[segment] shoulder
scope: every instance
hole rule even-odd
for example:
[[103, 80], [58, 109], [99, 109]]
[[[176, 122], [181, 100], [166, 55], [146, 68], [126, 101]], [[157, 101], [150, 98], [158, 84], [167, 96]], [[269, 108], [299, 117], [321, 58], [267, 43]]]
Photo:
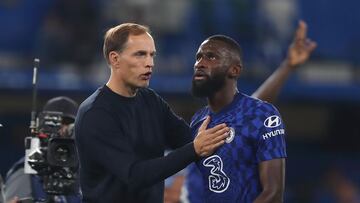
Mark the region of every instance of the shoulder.
[[31, 197], [32, 192], [31, 175], [29, 174], [25, 174], [24, 169], [24, 158], [22, 158], [12, 166], [10, 170], [8, 172], [5, 181], [6, 188], [5, 186], [4, 190], [4, 194], [6, 201], [7, 202], [11, 200], [16, 196], [20, 198], [29, 197]]
[[149, 88], [140, 88], [139, 91], [139, 93], [146, 96], [150, 96], [159, 97], [159, 96], [153, 89]]
[[95, 92], [82, 102], [80, 106], [79, 107], [77, 115], [75, 122], [75, 130], [80, 133], [80, 126], [86, 125], [88, 129], [90, 125], [91, 126], [94, 127], [94, 124], [104, 123], [110, 121], [108, 120], [113, 118], [114, 111], [111, 109], [113, 105], [112, 104], [112, 98], [106, 95], [108, 94], [102, 89], [104, 88], [100, 88], [95, 91]]
[[248, 125], [249, 129], [257, 129], [257, 131], [261, 130], [272, 129], [278, 127], [283, 127], [283, 124], [281, 116], [279, 112], [275, 106], [265, 101], [245, 95], [241, 100], [241, 107], [239, 107], [243, 110], [237, 112], [237, 114], [241, 114], [241, 117], [245, 118], [244, 120]]
[[100, 87], [92, 94], [87, 98], [80, 104], [77, 116], [77, 119], [81, 119], [87, 112], [96, 110], [101, 109], [105, 111], [111, 112], [111, 106], [112, 108], [111, 102], [112, 104], [113, 100], [111, 96], [109, 96], [104, 87]]
[[[284, 134], [284, 124], [282, 120], [281, 116], [279, 112], [275, 106], [265, 101], [258, 99], [250, 97], [248, 97], [249, 101], [249, 105], [247, 109], [247, 120], [250, 128], [255, 130], [251, 131], [252, 130], [248, 131], [254, 133], [248, 133], [256, 137], [264, 137], [260, 135], [268, 132], [271, 133], [272, 131], [281, 130], [280, 134]], [[261, 132], [260, 134], [257, 132]]]
[[16, 162], [13, 164], [9, 170], [6, 175], [6, 179], [13, 174], [20, 169], [23, 169], [24, 167], [25, 157], [20, 158], [17, 162]]
[[245, 114], [247, 114], [255, 116], [266, 115], [275, 114], [279, 114], [279, 113], [276, 107], [273, 105], [265, 101], [249, 96], [245, 94], [242, 94], [243, 98], [238, 101], [238, 106], [240, 106], [245, 110]]
[[254, 113], [257, 115], [263, 115], [267, 117], [269, 116], [276, 115], [280, 116], [280, 114], [278, 110], [274, 105], [264, 101], [262, 101], [258, 103], [257, 108], [254, 109]]
[[169, 109], [169, 106], [167, 102], [157, 93], [153, 90], [149, 88], [140, 88], [138, 94], [138, 98], [142, 100], [141, 103], [141, 104], [145, 104], [147, 106], [151, 107], [152, 110], [156, 110], [155, 109], [163, 111], [165, 109]]
[[82, 114], [88, 110], [100, 104], [101, 106], [101, 100], [99, 103], [99, 98], [101, 98], [103, 94], [102, 88], [99, 88], [87, 98], [80, 104], [78, 112], [78, 116]]
[[151, 101], [164, 102], [164, 101], [161, 96], [152, 89], [150, 88], [141, 88], [140, 90], [139, 88], [138, 95], [143, 98]]

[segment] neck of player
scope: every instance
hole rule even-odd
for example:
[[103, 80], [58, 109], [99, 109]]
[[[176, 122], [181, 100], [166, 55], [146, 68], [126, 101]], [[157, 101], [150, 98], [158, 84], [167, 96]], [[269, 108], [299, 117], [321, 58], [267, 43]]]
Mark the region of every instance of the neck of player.
[[108, 87], [114, 92], [122, 96], [127, 97], [132, 97], [136, 96], [136, 95], [138, 88], [132, 87], [134, 86], [126, 85], [124, 81], [120, 80], [115, 80], [111, 75], [110, 78], [108, 82], [106, 83], [107, 87]]
[[228, 105], [232, 102], [234, 98], [236, 93], [238, 92], [237, 87], [237, 83], [226, 83], [220, 90], [216, 92], [212, 95], [207, 98], [208, 102], [208, 104], [212, 112], [217, 113], [221, 111], [224, 107]]

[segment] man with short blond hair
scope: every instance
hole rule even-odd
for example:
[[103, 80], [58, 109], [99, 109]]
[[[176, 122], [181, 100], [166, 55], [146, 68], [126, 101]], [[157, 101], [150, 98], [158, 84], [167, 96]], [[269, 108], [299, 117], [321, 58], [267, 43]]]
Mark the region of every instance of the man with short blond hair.
[[136, 24], [130, 23], [124, 23], [109, 29], [106, 33], [104, 38], [103, 53], [105, 59], [107, 60], [108, 64], [110, 64], [109, 59], [109, 53], [114, 50], [121, 51], [124, 49], [129, 36], [130, 35], [138, 35], [147, 33], [151, 34], [149, 28], [143, 25]]

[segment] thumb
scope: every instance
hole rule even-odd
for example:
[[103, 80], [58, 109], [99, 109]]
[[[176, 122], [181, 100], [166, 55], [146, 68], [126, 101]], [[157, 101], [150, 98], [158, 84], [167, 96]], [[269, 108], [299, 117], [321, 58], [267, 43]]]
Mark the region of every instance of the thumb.
[[198, 131], [202, 131], [207, 129], [207, 127], [210, 122], [210, 116], [207, 116], [206, 118], [201, 125], [198, 130]]

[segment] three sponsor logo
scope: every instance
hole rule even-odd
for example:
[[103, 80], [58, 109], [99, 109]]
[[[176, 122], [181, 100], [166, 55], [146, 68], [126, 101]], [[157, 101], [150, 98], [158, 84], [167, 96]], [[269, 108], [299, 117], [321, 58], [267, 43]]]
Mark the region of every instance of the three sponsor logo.
[[230, 182], [230, 180], [226, 173], [223, 170], [223, 162], [220, 156], [216, 155], [212, 155], [204, 160], [203, 163], [204, 166], [210, 168], [210, 174], [208, 177], [208, 182], [209, 190], [216, 193], [221, 193], [225, 191], [226, 191], [229, 186]]

